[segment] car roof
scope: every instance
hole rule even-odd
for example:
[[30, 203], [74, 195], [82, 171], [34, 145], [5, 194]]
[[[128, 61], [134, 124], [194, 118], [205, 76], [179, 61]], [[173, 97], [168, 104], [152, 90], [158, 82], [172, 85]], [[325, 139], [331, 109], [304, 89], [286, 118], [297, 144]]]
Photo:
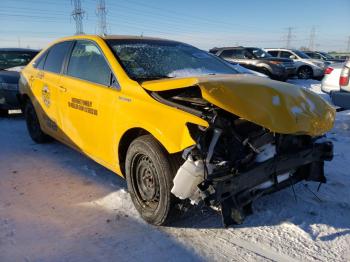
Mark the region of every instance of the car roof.
[[106, 40], [112, 39], [113, 40], [152, 40], [169, 41], [176, 42], [176, 41], [153, 37], [143, 36], [125, 35], [105, 35], [100, 37]]
[[237, 46], [233, 47], [215, 47], [209, 50], [218, 50], [216, 51], [222, 50], [237, 49], [243, 49], [247, 47], [240, 46]]
[[86, 39], [95, 40], [93, 39], [113, 40], [136, 40], [155, 41], [159, 41], [175, 43], [183, 43], [179, 41], [165, 39], [161, 38], [152, 37], [144, 36], [124, 35], [106, 35], [102, 36], [98, 35], [73, 35], [75, 36], [70, 36], [61, 38], [56, 40], [54, 43], [70, 40]]
[[32, 52], [39, 52], [39, 50], [32, 49], [28, 48], [0, 48], [0, 51], [7, 52], [29, 52], [27, 51]]

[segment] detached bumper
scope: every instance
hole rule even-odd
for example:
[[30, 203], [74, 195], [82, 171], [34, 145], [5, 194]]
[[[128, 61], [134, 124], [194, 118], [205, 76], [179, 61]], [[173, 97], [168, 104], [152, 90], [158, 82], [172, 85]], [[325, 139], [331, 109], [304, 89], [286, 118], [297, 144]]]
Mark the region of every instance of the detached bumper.
[[[333, 146], [330, 141], [316, 142], [315, 141], [311, 147], [301, 150], [296, 153], [278, 155], [262, 163], [257, 164], [248, 170], [233, 174], [228, 170], [220, 172], [215, 172], [199, 186], [202, 191], [206, 192], [206, 196], [205, 200], [208, 205], [221, 205], [222, 216], [224, 225], [228, 226], [232, 224], [241, 224], [246, 216], [251, 213], [251, 205], [252, 201], [265, 194], [277, 191], [303, 180], [314, 181], [324, 183], [326, 182], [323, 169], [324, 161], [330, 161], [333, 157]], [[289, 178], [279, 183], [278, 176], [290, 172]], [[258, 186], [270, 181], [272, 186], [268, 188], [260, 189]]]

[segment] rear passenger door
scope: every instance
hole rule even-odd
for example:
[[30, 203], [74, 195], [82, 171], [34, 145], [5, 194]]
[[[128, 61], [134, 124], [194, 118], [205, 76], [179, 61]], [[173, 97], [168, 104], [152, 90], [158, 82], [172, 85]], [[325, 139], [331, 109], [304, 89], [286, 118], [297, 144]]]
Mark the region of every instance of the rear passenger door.
[[33, 102], [39, 117], [42, 129], [47, 133], [55, 137], [63, 136], [60, 120], [58, 116], [58, 94], [60, 86], [60, 82], [63, 65], [72, 43], [71, 41], [67, 41], [56, 44], [47, 50], [36, 62], [34, 66], [35, 68], [33, 77], [31, 79], [31, 89], [36, 100]]
[[111, 86], [112, 79], [116, 79], [113, 74], [107, 61], [102, 51], [97, 44], [89, 40], [78, 40], [75, 43], [66, 66], [65, 75], [61, 80], [60, 101], [60, 112], [63, 128], [69, 143], [83, 152], [89, 155], [97, 161], [109, 166], [109, 162], [114, 161], [109, 158], [114, 136], [113, 128], [115, 128], [116, 114], [117, 109], [115, 103], [117, 99], [117, 89]]

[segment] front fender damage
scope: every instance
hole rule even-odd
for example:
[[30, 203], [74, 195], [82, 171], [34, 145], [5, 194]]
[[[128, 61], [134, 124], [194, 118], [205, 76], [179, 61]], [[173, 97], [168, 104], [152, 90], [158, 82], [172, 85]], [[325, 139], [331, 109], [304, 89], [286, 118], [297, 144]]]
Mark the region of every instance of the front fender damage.
[[324, 161], [330, 161], [333, 156], [333, 144], [323, 136], [333, 125], [335, 113], [328, 103], [313, 93], [295, 86], [265, 79], [245, 76], [212, 76], [171, 80], [151, 81], [144, 84], [144, 88], [158, 101], [196, 115], [206, 120], [210, 126], [204, 127], [189, 123], [187, 124], [189, 132], [196, 144], [183, 151], [184, 164], [178, 169], [171, 192], [181, 199], [189, 199], [194, 205], [202, 202], [209, 206], [217, 207], [221, 210], [224, 226], [242, 223], [246, 215], [251, 213], [251, 203], [259, 197], [292, 185], [302, 180], [308, 180], [323, 183], [327, 182], [323, 170]]

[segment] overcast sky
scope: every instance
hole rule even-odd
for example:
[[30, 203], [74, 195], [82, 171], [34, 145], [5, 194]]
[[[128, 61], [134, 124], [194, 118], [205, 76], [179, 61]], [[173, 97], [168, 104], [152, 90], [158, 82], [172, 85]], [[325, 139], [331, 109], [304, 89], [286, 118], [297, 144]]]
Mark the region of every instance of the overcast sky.
[[[343, 51], [347, 49], [348, 39], [350, 35], [350, 0], [254, 0], [246, 1], [224, 0], [209, 1], [189, 0], [176, 0], [172, 1], [160, 0], [106, 0], [108, 33], [115, 34], [125, 34], [155, 36], [183, 41], [204, 49], [208, 49], [215, 46], [244, 45], [263, 47], [282, 47], [286, 45], [287, 28], [292, 26], [292, 46], [298, 48], [302, 46], [309, 46], [311, 30], [315, 27], [315, 43], [316, 49], [328, 51]], [[1, 0], [0, 13], [0, 47], [21, 47], [42, 48], [54, 39], [75, 33], [75, 23], [71, 16], [73, 7], [70, 0]], [[93, 34], [97, 32], [96, 0], [82, 0], [82, 7], [86, 13], [83, 22], [84, 33]]]

